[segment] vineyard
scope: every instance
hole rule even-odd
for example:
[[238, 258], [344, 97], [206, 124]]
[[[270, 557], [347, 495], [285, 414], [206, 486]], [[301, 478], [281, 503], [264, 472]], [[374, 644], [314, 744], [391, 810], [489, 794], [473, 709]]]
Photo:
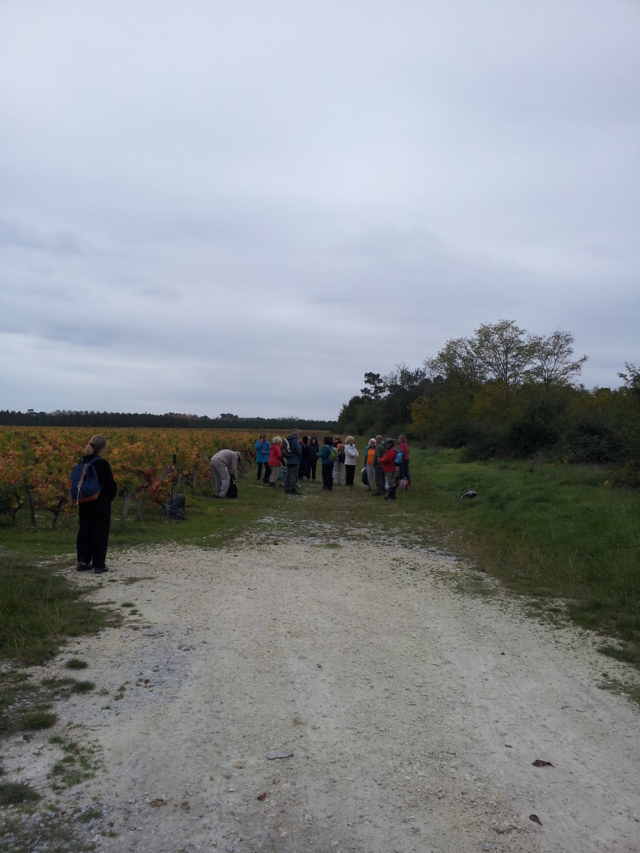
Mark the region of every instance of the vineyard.
[[[255, 432], [240, 430], [124, 428], [108, 430], [109, 446], [105, 457], [110, 463], [123, 500], [122, 518], [125, 522], [131, 504], [136, 505], [136, 514], [140, 518], [145, 502], [163, 506], [169, 493], [188, 490], [194, 495], [198, 489], [206, 494], [210, 489], [210, 457], [223, 447], [239, 451], [244, 459], [254, 459]], [[85, 428], [19, 427], [0, 427], [0, 514], [11, 516], [14, 522], [19, 511], [24, 508], [29, 512], [32, 527], [36, 527], [36, 511], [51, 513], [53, 528], [60, 516], [71, 511], [69, 474], [73, 466], [80, 460], [82, 452], [91, 436]]]

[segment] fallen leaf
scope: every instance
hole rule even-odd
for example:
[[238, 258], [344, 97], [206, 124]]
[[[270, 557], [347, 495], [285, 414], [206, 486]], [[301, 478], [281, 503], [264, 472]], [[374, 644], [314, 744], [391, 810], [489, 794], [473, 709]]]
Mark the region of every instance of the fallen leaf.
[[512, 749], [513, 747], [511, 745], [505, 744], [505, 748]]
[[263, 792], [257, 796], [257, 800], [261, 801], [265, 800], [265, 799], [267, 795], [267, 791], [265, 791]]
[[541, 826], [543, 825], [542, 822], [539, 817], [535, 814], [531, 814], [529, 817], [530, 820], [540, 825]]
[[149, 683], [149, 679], [147, 677], [145, 680], [144, 678], [144, 683], [147, 684]]
[[185, 801], [183, 801], [180, 806], [182, 809], [186, 810], [190, 810], [190, 806], [189, 802]]
[[166, 804], [166, 801], [162, 798], [158, 797], [151, 801], [150, 804], [151, 807], [158, 807], [162, 806]]
[[532, 761], [533, 766], [537, 767], [541, 767], [546, 766], [554, 767], [554, 765], [550, 762], [539, 759], [536, 759], [533, 763]]

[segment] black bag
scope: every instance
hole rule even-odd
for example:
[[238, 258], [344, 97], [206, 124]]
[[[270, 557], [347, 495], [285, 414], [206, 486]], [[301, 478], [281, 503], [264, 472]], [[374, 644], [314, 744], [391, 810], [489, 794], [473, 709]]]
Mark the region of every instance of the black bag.
[[366, 467], [363, 467], [361, 473], [362, 479], [362, 483], [365, 485], [369, 485], [368, 476], [366, 469]]
[[165, 506], [165, 512], [168, 519], [175, 520], [186, 520], [187, 517], [185, 507], [185, 498], [184, 494], [174, 494], [169, 497]]
[[231, 482], [228, 488], [226, 498], [237, 498], [238, 494], [238, 488], [235, 480], [231, 478]]

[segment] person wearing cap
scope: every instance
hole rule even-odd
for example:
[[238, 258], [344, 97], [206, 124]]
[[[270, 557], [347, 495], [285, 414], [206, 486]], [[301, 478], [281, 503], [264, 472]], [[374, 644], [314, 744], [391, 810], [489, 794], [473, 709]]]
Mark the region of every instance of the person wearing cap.
[[385, 491], [385, 475], [380, 462], [381, 457], [385, 454], [387, 449], [384, 442], [382, 435], [378, 435], [374, 438], [376, 443], [373, 463], [374, 467], [376, 490], [373, 496], [383, 496]]
[[287, 439], [292, 456], [286, 457], [286, 466], [285, 493], [296, 495], [300, 494], [299, 490], [296, 488], [297, 484], [299, 467], [301, 463], [302, 455], [302, 448], [299, 440], [300, 430], [295, 427]]
[[385, 441], [386, 452], [380, 458], [380, 463], [385, 476], [389, 490], [389, 494], [385, 496], [384, 500], [396, 500], [395, 463], [397, 452], [395, 446], [395, 440], [389, 436]]
[[95, 435], [83, 451], [83, 463], [92, 462], [101, 490], [96, 499], [78, 504], [79, 518], [79, 529], [76, 542], [77, 550], [77, 571], [92, 571], [96, 574], [107, 573], [106, 556], [110, 529], [111, 511], [111, 504], [117, 494], [117, 487], [108, 461], [102, 458], [107, 446], [107, 441], [102, 435]]
[[261, 433], [258, 440], [255, 445], [257, 469], [257, 481], [261, 480], [263, 464], [265, 470], [263, 482], [268, 484], [270, 477], [270, 467], [269, 463], [270, 451], [270, 444], [265, 433]]
[[231, 478], [237, 480], [237, 469], [240, 453], [228, 449], [224, 449], [217, 452], [210, 460], [210, 465], [215, 481], [215, 498], [226, 498], [229, 487], [231, 483]]

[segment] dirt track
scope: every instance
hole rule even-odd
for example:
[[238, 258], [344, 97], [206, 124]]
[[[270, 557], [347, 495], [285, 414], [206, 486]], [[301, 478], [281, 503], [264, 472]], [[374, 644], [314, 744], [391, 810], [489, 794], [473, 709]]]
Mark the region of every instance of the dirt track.
[[[593, 651], [593, 643], [570, 629], [555, 629], [524, 617], [520, 608], [488, 581], [490, 596], [462, 593], [459, 580], [475, 573], [436, 551], [400, 548], [388, 541], [335, 543], [284, 536], [277, 545], [246, 541], [228, 550], [161, 548], [126, 553], [112, 562], [111, 580], [95, 593], [97, 600], [135, 603], [143, 617], [139, 631], [132, 622], [69, 649], [83, 649], [92, 679], [110, 695], [73, 699], [57, 708], [64, 721], [78, 726], [73, 735], [98, 741], [105, 763], [94, 778], [62, 795], [69, 808], [95, 797], [105, 814], [82, 830], [105, 851], [318, 851], [439, 851], [520, 851], [640, 851], [640, 714], [627, 700], [597, 688], [599, 672], [617, 667]], [[28, 770], [36, 785], [44, 785], [44, 758]], [[269, 752], [293, 751], [293, 757], [268, 760]], [[117, 837], [101, 837], [110, 820]], [[553, 762], [554, 767], [533, 767], [535, 759]]]

